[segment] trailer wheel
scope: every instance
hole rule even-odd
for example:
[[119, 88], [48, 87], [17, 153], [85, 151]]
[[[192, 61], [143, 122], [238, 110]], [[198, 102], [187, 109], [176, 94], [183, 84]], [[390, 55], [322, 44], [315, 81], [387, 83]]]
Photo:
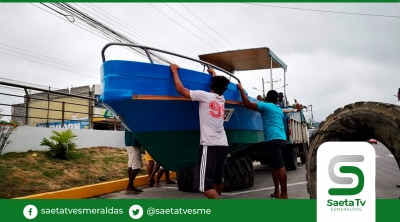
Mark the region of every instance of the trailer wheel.
[[178, 187], [179, 190], [185, 192], [199, 192], [199, 191], [194, 189], [194, 169], [190, 169], [192, 170], [181, 171], [177, 173], [177, 177]]
[[241, 158], [242, 162], [243, 161], [249, 176], [248, 183], [245, 184], [243, 188], [246, 189], [247, 189], [253, 186], [254, 184], [254, 171], [253, 164], [251, 159], [246, 157]]
[[[242, 158], [228, 158], [224, 170], [224, 177], [223, 175], [224, 181], [223, 192], [230, 192], [236, 190], [248, 189], [254, 185], [254, 176], [253, 165], [251, 159], [246, 157]], [[184, 192], [199, 192], [198, 190], [194, 190], [193, 184], [194, 178], [194, 169], [190, 169], [192, 170], [181, 171], [177, 173], [178, 189]]]
[[395, 158], [400, 168], [400, 106], [389, 104], [374, 102], [358, 102], [356, 103], [347, 105], [342, 108], [337, 109], [334, 113], [327, 117], [325, 121], [321, 123], [318, 130], [314, 133], [312, 141], [310, 145], [310, 150], [307, 155], [306, 171], [307, 189], [311, 199], [317, 198], [316, 186], [317, 178], [317, 153], [319, 146], [325, 142], [332, 141], [367, 141], [372, 138], [381, 142], [384, 146], [388, 148]]
[[230, 158], [228, 158], [225, 166], [224, 173], [224, 182], [223, 191], [226, 192], [230, 192], [234, 190], [234, 181], [236, 181], [237, 175], [236, 169], [235, 168]]

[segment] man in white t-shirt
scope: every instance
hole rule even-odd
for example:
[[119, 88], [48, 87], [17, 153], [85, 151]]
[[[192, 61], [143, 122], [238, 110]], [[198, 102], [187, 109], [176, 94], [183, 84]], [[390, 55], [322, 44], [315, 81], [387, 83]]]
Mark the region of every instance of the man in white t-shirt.
[[179, 79], [178, 72], [179, 67], [175, 64], [170, 65], [173, 76], [173, 78], [177, 92], [188, 99], [199, 102], [200, 136], [200, 147], [194, 175], [194, 188], [204, 194], [208, 199], [218, 199], [221, 195], [223, 187], [223, 174], [228, 152], [228, 146], [227, 137], [224, 128], [224, 111], [225, 99], [223, 95], [230, 81], [225, 76], [217, 76], [215, 72], [211, 67], [208, 71], [213, 76], [210, 86], [211, 92], [199, 90], [189, 90], [184, 87]]

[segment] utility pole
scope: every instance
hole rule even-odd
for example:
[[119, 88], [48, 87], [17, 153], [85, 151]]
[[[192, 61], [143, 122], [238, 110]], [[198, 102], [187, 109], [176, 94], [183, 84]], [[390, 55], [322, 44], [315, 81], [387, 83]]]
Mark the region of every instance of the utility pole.
[[271, 90], [273, 90], [273, 86], [275, 81], [275, 83], [281, 81], [281, 79], [274, 81], [272, 79], [272, 78], [271, 76], [271, 81], [269, 82], [269, 81], [265, 83], [269, 83], [271, 84]]
[[313, 125], [313, 121], [314, 123], [313, 118], [313, 113], [312, 108], [312, 104], [308, 105], [310, 106], [311, 116], [311, 124], [310, 124], [312, 128]]
[[265, 82], [264, 84], [264, 78], [262, 78], [262, 84], [263, 90], [263, 94], [262, 98], [266, 97], [265, 96], [265, 91], [264, 86]]

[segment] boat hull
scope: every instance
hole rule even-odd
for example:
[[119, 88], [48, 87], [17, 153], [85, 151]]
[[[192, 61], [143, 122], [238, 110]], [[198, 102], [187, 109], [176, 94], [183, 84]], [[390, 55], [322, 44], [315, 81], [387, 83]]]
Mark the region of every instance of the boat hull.
[[[106, 108], [115, 115], [119, 116], [124, 126], [134, 133], [143, 146], [155, 160], [165, 168], [174, 171], [186, 170], [194, 167], [200, 143], [200, 135], [199, 110], [198, 103], [182, 97], [176, 92], [171, 73], [168, 66], [136, 62], [116, 61], [107, 61], [102, 68], [102, 94], [99, 98], [98, 105]], [[225, 118], [224, 126], [228, 139], [230, 153], [245, 148], [250, 145], [264, 141], [261, 117], [259, 113], [245, 108], [241, 103], [241, 99], [236, 84], [230, 83], [227, 90], [224, 94], [226, 100], [225, 109]], [[184, 69], [179, 69], [179, 76], [184, 86], [189, 89], [210, 91], [209, 86], [211, 75]]]

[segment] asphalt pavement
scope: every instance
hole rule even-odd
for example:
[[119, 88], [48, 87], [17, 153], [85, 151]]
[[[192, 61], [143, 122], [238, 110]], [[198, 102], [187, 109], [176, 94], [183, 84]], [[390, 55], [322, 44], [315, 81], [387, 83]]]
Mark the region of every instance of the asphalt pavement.
[[[376, 153], [376, 198], [394, 199], [398, 199], [400, 195], [400, 188], [396, 187], [396, 184], [400, 184], [400, 170], [393, 156], [387, 148], [380, 143], [374, 145]], [[272, 198], [269, 196], [273, 193], [274, 189], [273, 183], [270, 171], [267, 166], [263, 166], [258, 163], [254, 163], [255, 182], [252, 188], [244, 190], [228, 192], [222, 194], [222, 198], [227, 199], [261, 199]], [[167, 185], [161, 183], [162, 187], [158, 188], [140, 187], [144, 191], [137, 195], [127, 195], [122, 191], [98, 197], [96, 198], [107, 199], [129, 199], [133, 198], [144, 199], [187, 199], [206, 198], [200, 193], [181, 192], [176, 185]], [[299, 164], [297, 170], [287, 172], [288, 180], [288, 190], [289, 198], [294, 199], [308, 199], [309, 195], [306, 188], [305, 166], [298, 159]]]

